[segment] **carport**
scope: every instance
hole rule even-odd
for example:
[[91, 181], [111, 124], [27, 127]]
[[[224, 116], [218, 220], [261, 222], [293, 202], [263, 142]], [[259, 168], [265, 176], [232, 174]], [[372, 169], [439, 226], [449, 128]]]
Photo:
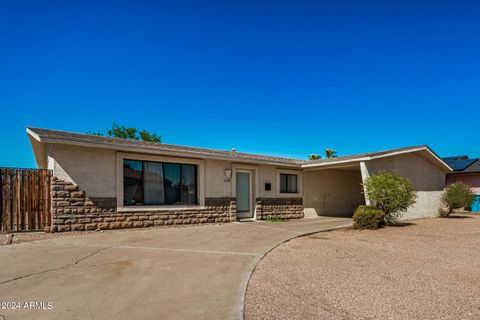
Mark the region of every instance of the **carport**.
[[359, 162], [354, 163], [338, 163], [313, 167], [304, 169], [304, 207], [306, 217], [326, 216], [351, 217], [357, 206], [365, 203], [362, 186], [362, 176]]
[[370, 204], [369, 200], [365, 197], [362, 184], [369, 176], [384, 172], [396, 173], [409, 179], [417, 192], [416, 203], [403, 214], [403, 219], [410, 219], [432, 217], [438, 216], [438, 209], [441, 204], [440, 200], [444, 187], [446, 173], [451, 172], [451, 168], [445, 163], [427, 146], [418, 146], [399, 149], [312, 161], [303, 165], [304, 173], [304, 209], [306, 217], [327, 216], [351, 217], [357, 206], [363, 204]]

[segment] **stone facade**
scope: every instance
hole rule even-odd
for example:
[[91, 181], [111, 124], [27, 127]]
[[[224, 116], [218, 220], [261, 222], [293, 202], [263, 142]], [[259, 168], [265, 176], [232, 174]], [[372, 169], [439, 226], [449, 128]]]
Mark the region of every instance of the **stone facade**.
[[212, 223], [223, 223], [236, 221], [236, 203], [234, 198], [206, 198], [204, 208], [200, 209], [153, 211], [140, 211], [136, 208], [131, 211], [118, 211], [116, 205], [116, 198], [90, 198], [77, 186], [71, 183], [60, 180], [54, 177], [52, 181], [52, 221], [51, 232], [79, 231], [116, 229], [172, 225]]
[[303, 198], [256, 198], [256, 220], [277, 219], [296, 219], [304, 217]]

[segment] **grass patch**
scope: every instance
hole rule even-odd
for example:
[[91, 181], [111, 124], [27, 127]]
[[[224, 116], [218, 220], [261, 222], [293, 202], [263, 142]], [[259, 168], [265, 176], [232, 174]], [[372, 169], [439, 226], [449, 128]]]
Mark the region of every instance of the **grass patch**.
[[276, 218], [274, 219], [270, 219], [264, 220], [267, 222], [286, 222], [290, 221], [288, 219]]

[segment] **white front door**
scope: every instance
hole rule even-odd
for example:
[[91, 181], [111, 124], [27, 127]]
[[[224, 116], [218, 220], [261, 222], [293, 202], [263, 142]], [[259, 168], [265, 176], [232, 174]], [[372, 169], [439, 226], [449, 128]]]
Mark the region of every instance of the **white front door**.
[[252, 202], [251, 173], [248, 171], [240, 171], [240, 170], [236, 172], [236, 191], [237, 213], [237, 218], [253, 218]]

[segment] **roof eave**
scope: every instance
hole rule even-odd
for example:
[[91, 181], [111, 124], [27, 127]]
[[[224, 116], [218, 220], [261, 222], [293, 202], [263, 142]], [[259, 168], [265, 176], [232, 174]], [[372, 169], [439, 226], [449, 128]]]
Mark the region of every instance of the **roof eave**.
[[164, 150], [132, 145], [128, 146], [116, 144], [100, 144], [59, 139], [51, 138], [42, 138], [37, 136], [42, 143], [67, 145], [92, 148], [116, 150], [126, 152], [131, 152], [149, 154], [174, 156], [188, 158], [195, 158], [232, 161], [232, 162], [249, 163], [272, 165], [295, 168], [301, 168], [301, 164], [278, 161], [271, 161], [258, 159], [240, 158], [232, 156], [224, 156], [198, 152], [178, 151]]
[[447, 172], [453, 172], [453, 169], [447, 164], [439, 157], [427, 146], [422, 147], [414, 148], [407, 150], [396, 151], [380, 155], [376, 155], [372, 156], [362, 157], [351, 159], [346, 160], [332, 161], [316, 163], [311, 163], [303, 164], [301, 168], [317, 168], [333, 166], [341, 164], [355, 163], [359, 162], [372, 160], [382, 158], [389, 157], [402, 154], [411, 153], [422, 151], [427, 151], [429, 155], [433, 157]]

